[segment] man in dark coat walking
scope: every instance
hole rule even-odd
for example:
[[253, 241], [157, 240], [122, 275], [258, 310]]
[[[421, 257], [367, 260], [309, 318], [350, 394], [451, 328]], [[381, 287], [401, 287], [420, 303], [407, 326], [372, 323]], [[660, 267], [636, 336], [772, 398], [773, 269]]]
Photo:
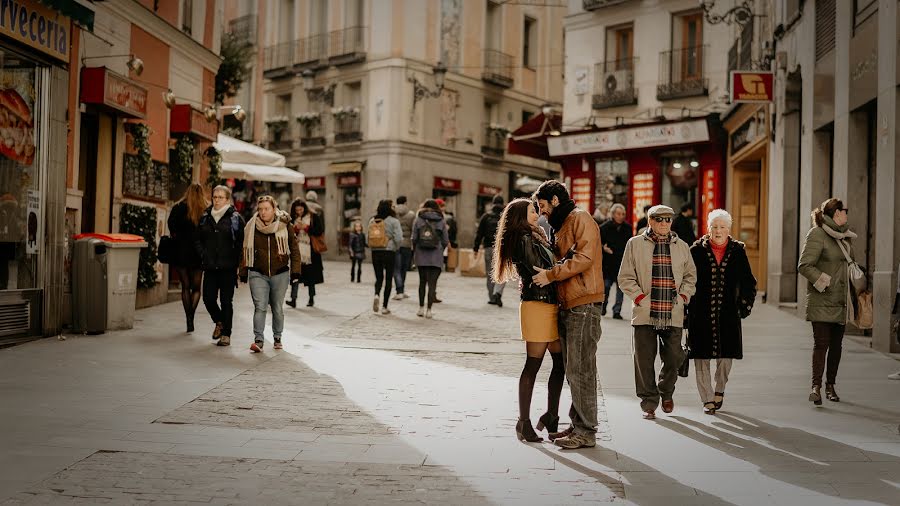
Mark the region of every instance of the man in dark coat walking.
[[492, 204], [492, 210], [481, 216], [477, 230], [474, 242], [473, 250], [476, 254], [483, 245], [484, 249], [484, 254], [486, 278], [486, 285], [489, 297], [488, 303], [502, 307], [502, 295], [505, 284], [495, 284], [492, 278], [493, 256], [493, 251], [495, 243], [495, 237], [500, 217], [504, 208], [504, 201], [503, 196], [498, 194], [493, 197]]
[[613, 217], [600, 226], [600, 237], [603, 248], [603, 273], [605, 289], [605, 298], [601, 310], [601, 315], [605, 316], [607, 312], [607, 306], [612, 285], [616, 283], [616, 299], [613, 309], [613, 319], [622, 319], [621, 311], [624, 298], [624, 294], [616, 281], [627, 242], [632, 236], [632, 226], [625, 221], [626, 213], [625, 208], [622, 204], [616, 203], [609, 209]]
[[681, 239], [689, 245], [692, 245], [697, 239], [694, 229], [692, 218], [694, 213], [693, 208], [693, 204], [687, 203], [682, 206], [679, 214], [672, 223], [672, 232], [676, 233], [680, 239]]

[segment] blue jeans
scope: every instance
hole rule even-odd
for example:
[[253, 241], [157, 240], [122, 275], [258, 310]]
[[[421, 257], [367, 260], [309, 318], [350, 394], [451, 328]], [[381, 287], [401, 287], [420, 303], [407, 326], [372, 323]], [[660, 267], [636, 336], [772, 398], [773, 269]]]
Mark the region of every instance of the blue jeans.
[[412, 257], [412, 249], [410, 248], [400, 247], [395, 257], [394, 276], [393, 274], [396, 293], [400, 294], [404, 293], [405, 282], [407, 274], [411, 265]]
[[611, 288], [614, 282], [616, 285], [616, 301], [613, 307], [613, 314], [620, 314], [623, 303], [624, 295], [617, 282], [614, 278], [604, 278], [605, 290], [605, 296], [603, 304], [604, 310], [608, 304]]
[[271, 306], [272, 316], [273, 339], [280, 340], [282, 335], [284, 324], [283, 308], [285, 295], [290, 282], [290, 275], [287, 271], [270, 277], [254, 271], [249, 271], [249, 282], [252, 299], [254, 303], [253, 330], [255, 342], [262, 343], [264, 339], [264, 333], [266, 318], [267, 306]]

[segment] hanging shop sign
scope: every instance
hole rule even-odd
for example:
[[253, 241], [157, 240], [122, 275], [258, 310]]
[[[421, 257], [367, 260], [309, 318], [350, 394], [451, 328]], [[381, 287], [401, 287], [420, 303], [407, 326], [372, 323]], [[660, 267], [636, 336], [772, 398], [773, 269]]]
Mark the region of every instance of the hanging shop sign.
[[732, 103], [747, 102], [772, 102], [774, 99], [774, 73], [769, 71], [743, 71], [735, 70], [730, 72], [731, 94], [730, 98]]
[[434, 188], [437, 189], [449, 191], [460, 192], [461, 190], [461, 180], [455, 179], [446, 178], [438, 177], [434, 177]]
[[498, 187], [490, 185], [483, 184], [479, 184], [478, 191], [478, 196], [493, 196], [498, 195], [502, 193], [502, 189]]
[[325, 189], [325, 177], [319, 177], [307, 177], [305, 181], [305, 188], [309, 190], [320, 189]]
[[93, 67], [91, 68], [83, 68], [81, 72], [81, 102], [101, 106], [112, 110], [120, 115], [132, 118], [141, 119], [146, 118], [148, 93], [147, 89], [135, 82], [111, 71], [105, 67]]
[[64, 61], [69, 61], [71, 22], [70, 18], [66, 17], [34, 0], [3, 0], [0, 4], [0, 34], [12, 39], [54, 58]]
[[337, 186], [341, 188], [350, 187], [358, 187], [362, 185], [360, 173], [352, 173], [350, 174], [341, 174], [337, 176]]
[[552, 137], [547, 139], [549, 153], [551, 157], [555, 157], [591, 153], [601, 153], [653, 147], [707, 142], [710, 138], [707, 123], [705, 119], [635, 127], [621, 128], [604, 131]]
[[172, 107], [170, 117], [170, 132], [174, 134], [190, 134], [211, 141], [216, 141], [218, 132], [218, 122], [215, 120], [209, 121], [205, 113], [187, 104], [178, 104]]

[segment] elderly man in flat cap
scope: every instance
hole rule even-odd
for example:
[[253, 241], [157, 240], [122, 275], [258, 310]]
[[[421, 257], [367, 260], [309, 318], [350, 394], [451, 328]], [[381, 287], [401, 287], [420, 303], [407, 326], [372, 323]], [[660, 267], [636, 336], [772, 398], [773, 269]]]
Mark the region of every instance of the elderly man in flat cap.
[[[633, 343], [636, 392], [640, 399], [644, 419], [655, 420], [655, 412], [661, 400], [664, 413], [671, 413], [674, 409], [673, 395], [679, 367], [685, 358], [681, 343], [685, 307], [694, 293], [697, 274], [689, 249], [690, 245], [670, 231], [675, 212], [669, 206], [657, 205], [648, 210], [649, 226], [644, 233], [632, 238], [627, 242], [617, 281], [621, 289], [633, 302]], [[663, 365], [657, 382], [655, 370], [655, 361], [657, 354], [657, 341]]]

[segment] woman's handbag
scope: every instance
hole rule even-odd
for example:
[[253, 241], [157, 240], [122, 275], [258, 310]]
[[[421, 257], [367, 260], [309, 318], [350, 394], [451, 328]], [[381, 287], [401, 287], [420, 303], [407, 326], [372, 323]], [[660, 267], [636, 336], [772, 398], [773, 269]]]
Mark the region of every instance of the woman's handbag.
[[872, 329], [874, 325], [874, 317], [873, 296], [872, 292], [868, 290], [864, 290], [855, 295], [856, 299], [855, 317], [853, 321], [854, 325], [861, 330], [866, 329]]
[[319, 235], [317, 236], [310, 236], [310, 242], [314, 251], [320, 254], [326, 252], [328, 249], [324, 239], [324, 235]]
[[690, 361], [689, 356], [690, 352], [689, 337], [689, 333], [685, 328], [684, 333], [684, 344], [682, 345], [684, 353], [684, 357], [683, 361], [678, 370], [678, 376], [683, 377], [688, 377]]
[[157, 257], [160, 263], [169, 264], [174, 260], [175, 252], [175, 240], [169, 236], [161, 236], [160, 239], [157, 251]]

